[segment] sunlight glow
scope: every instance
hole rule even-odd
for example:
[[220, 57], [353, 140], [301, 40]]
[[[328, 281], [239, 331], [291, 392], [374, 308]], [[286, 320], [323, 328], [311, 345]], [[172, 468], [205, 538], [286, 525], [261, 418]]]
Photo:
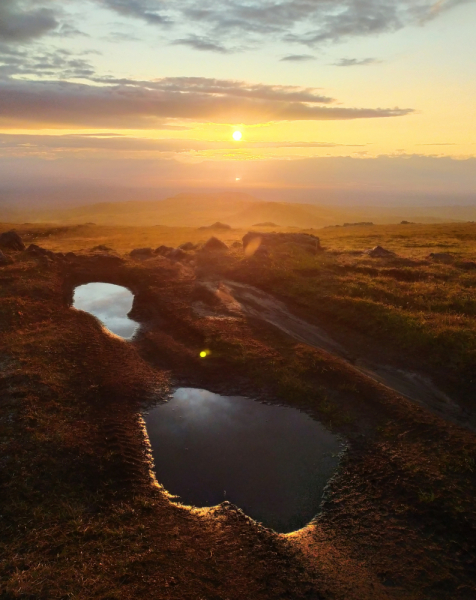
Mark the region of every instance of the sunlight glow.
[[233, 134], [233, 139], [236, 141], [240, 141], [242, 138], [242, 132], [237, 130]]

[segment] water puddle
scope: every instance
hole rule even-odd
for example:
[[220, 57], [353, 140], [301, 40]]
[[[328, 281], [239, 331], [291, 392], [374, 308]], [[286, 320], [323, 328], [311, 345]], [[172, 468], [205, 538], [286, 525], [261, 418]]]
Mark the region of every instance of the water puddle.
[[318, 511], [324, 488], [338, 466], [338, 453], [343, 449], [339, 439], [307, 415], [292, 408], [268, 405], [243, 397], [224, 397], [204, 390], [179, 388], [168, 403], [156, 407], [145, 416], [145, 420], [154, 458], [157, 480], [171, 493], [178, 496], [182, 503], [200, 507], [213, 506], [227, 500], [241, 508], [246, 514], [279, 532], [285, 533], [297, 530], [309, 523]]
[[111, 332], [127, 340], [131, 339], [140, 325], [127, 316], [132, 307], [134, 296], [129, 290], [121, 286], [105, 283], [89, 283], [75, 288], [73, 299], [73, 306], [77, 309], [90, 313], [100, 320]]

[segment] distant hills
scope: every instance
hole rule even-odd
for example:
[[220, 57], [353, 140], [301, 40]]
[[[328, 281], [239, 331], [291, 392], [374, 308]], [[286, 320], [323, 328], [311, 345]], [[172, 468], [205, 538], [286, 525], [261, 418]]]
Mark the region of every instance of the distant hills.
[[176, 227], [200, 227], [209, 226], [218, 221], [236, 228], [247, 228], [259, 223], [273, 223], [277, 226], [305, 228], [319, 228], [351, 222], [371, 221], [375, 223], [400, 223], [403, 219], [421, 223], [476, 220], [476, 207], [471, 206], [407, 207], [354, 207], [263, 201], [248, 194], [228, 192], [230, 193], [193, 194], [189, 193], [176, 195], [163, 200], [106, 202], [59, 209], [0, 209], [0, 222], [52, 222], [66, 224], [94, 223], [98, 225], [131, 226], [149, 226], [158, 225]]

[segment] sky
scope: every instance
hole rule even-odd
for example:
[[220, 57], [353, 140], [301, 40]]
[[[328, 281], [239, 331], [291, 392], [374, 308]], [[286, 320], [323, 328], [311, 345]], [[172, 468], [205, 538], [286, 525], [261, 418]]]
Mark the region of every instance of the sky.
[[[387, 192], [389, 187], [404, 192], [476, 197], [476, 55], [474, 51], [475, 0], [182, 0], [0, 0], [0, 193], [3, 187], [84, 183], [177, 189], [304, 189], [322, 199], [329, 190]], [[239, 142], [232, 138], [237, 130], [243, 135]]]

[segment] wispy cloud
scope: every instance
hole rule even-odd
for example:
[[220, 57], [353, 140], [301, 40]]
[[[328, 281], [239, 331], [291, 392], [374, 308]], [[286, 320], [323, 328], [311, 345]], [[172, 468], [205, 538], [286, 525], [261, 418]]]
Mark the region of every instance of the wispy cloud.
[[209, 38], [205, 37], [201, 37], [194, 35], [189, 35], [188, 37], [174, 40], [172, 43], [174, 45], [181, 45], [188, 46], [196, 50], [203, 51], [209, 51], [218, 53], [227, 54], [231, 52], [232, 50], [219, 43], [213, 41]]
[[355, 66], [362, 66], [379, 63], [382, 62], [374, 58], [366, 58], [362, 59], [350, 58], [343, 58], [333, 64], [336, 66], [346, 67]]
[[308, 54], [293, 54], [291, 55], [287, 55], [280, 59], [281, 62], [305, 62], [315, 60], [316, 57], [312, 55]]
[[472, 0], [371, 0], [322, 0], [318, 1], [302, 0], [284, 0], [280, 2], [273, 0], [230, 0], [223, 2], [196, 0], [176, 0], [172, 3], [166, 3], [159, 0], [95, 0], [100, 4], [124, 15], [141, 19], [151, 24], [174, 26], [187, 33], [181, 40], [189, 40], [195, 37], [210, 41], [210, 46], [205, 48], [199, 44], [196, 48], [223, 52], [223, 48], [238, 49], [237, 43], [249, 41], [260, 44], [268, 43], [270, 34], [277, 39], [314, 46], [327, 42], [338, 42], [354, 37], [396, 31], [412, 24], [423, 24], [458, 5]]
[[[232, 141], [208, 141], [193, 139], [181, 139], [173, 138], [157, 139], [132, 137], [115, 133], [89, 134], [46, 135], [38, 134], [8, 134], [2, 133], [0, 137], [0, 151], [6, 151], [17, 150], [26, 155], [35, 154], [44, 150], [64, 151], [77, 150], [104, 150], [118, 152], [147, 152], [170, 153], [197, 152], [211, 150], [225, 150], [238, 148]], [[360, 147], [365, 145], [351, 145], [328, 142], [317, 142], [299, 141], [293, 142], [277, 141], [275, 142], [245, 142], [239, 147], [245, 149], [315, 148]]]

